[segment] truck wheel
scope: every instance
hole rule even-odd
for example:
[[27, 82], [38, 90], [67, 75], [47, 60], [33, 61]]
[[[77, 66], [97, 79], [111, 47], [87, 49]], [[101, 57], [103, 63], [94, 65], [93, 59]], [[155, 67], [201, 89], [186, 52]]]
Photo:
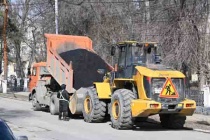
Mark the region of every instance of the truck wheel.
[[182, 129], [184, 126], [186, 118], [186, 116], [182, 116], [170, 114], [161, 114], [160, 117], [160, 119], [162, 127], [172, 129]]
[[59, 106], [57, 97], [58, 96], [55, 95], [51, 96], [50, 103], [50, 111], [51, 115], [57, 115], [59, 112], [59, 107], [57, 106]]
[[96, 92], [95, 88], [88, 88], [88, 90], [85, 94], [83, 104], [83, 111], [82, 111], [83, 113], [84, 121], [89, 123], [96, 122], [100, 122], [104, 121], [106, 113], [106, 103], [102, 101], [100, 101], [96, 93]]
[[35, 92], [32, 96], [32, 102], [33, 110], [36, 111], [40, 111], [41, 109], [41, 107], [38, 102], [36, 97], [36, 93]]
[[133, 121], [131, 109], [131, 101], [136, 98], [135, 97], [132, 91], [125, 89], [118, 89], [120, 90], [116, 90], [112, 96], [111, 101], [111, 109], [110, 113], [111, 117], [112, 127], [116, 129], [129, 129], [133, 127]]

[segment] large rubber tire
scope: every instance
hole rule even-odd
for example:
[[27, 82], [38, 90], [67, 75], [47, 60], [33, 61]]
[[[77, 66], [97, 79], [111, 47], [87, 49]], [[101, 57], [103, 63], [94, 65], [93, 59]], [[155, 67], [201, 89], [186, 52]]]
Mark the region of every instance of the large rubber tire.
[[92, 88], [88, 88], [88, 89], [84, 96], [83, 105], [83, 111], [82, 111], [83, 113], [84, 121], [89, 123], [96, 122], [103, 122], [105, 120], [106, 112], [106, 103], [102, 101], [100, 101], [97, 95], [95, 88], [91, 87]]
[[34, 111], [40, 111], [41, 109], [41, 107], [38, 102], [36, 97], [36, 93], [35, 92], [32, 96], [32, 106]]
[[111, 117], [112, 127], [116, 129], [131, 129], [133, 126], [133, 121], [131, 109], [131, 102], [134, 98], [135, 99], [134, 93], [132, 91], [125, 89], [118, 89], [120, 90], [116, 90], [112, 96], [111, 101], [111, 108], [110, 113]]
[[59, 102], [56, 95], [52, 95], [50, 101], [50, 106], [49, 107], [51, 115], [58, 115], [59, 113], [59, 103], [57, 102]]
[[186, 118], [186, 116], [181, 116], [174, 114], [160, 114], [159, 117], [160, 115], [160, 119], [162, 127], [170, 129], [182, 129], [184, 126]]

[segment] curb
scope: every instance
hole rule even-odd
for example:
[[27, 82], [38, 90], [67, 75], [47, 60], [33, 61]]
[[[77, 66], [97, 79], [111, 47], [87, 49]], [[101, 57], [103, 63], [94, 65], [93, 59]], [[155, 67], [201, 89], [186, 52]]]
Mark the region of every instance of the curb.
[[194, 131], [206, 133], [210, 133], [210, 130], [197, 129], [193, 129]]

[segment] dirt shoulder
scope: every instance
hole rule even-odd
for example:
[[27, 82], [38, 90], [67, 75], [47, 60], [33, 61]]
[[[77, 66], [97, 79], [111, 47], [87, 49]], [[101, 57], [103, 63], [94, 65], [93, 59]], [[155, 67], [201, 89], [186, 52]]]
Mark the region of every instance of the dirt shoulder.
[[[189, 128], [201, 130], [205, 130], [209, 131], [210, 134], [210, 115], [203, 115], [199, 114], [195, 114], [192, 116], [187, 116], [186, 122], [185, 125], [186, 128]], [[159, 115], [155, 115], [150, 117], [149, 118], [158, 122], [158, 123], [160, 122], [159, 117]]]

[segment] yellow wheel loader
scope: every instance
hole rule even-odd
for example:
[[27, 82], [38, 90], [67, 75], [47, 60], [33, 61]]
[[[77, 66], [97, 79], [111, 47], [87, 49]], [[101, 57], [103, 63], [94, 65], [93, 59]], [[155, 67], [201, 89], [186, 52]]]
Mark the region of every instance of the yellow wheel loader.
[[[119, 49], [117, 57], [118, 59], [118, 63], [115, 67], [115, 70], [107, 75], [103, 83], [95, 83], [96, 92], [97, 92], [100, 100], [104, 103], [105, 99], [111, 98], [111, 100], [108, 104], [108, 111], [110, 115], [113, 128], [118, 129], [127, 129], [132, 128], [134, 123], [138, 120], [144, 120], [148, 117], [152, 115], [159, 114], [162, 127], [177, 129], [181, 128], [185, 125], [186, 116], [193, 115], [196, 107], [195, 101], [191, 100], [185, 98], [185, 75], [178, 71], [172, 69], [161, 64], [160, 56], [159, 51], [158, 44], [153, 42], [144, 43], [140, 43], [133, 41], [126, 41], [119, 43], [111, 49], [111, 55], [114, 56], [116, 49]], [[86, 98], [84, 102], [89, 101]], [[87, 106], [85, 102], [84, 106]]]

